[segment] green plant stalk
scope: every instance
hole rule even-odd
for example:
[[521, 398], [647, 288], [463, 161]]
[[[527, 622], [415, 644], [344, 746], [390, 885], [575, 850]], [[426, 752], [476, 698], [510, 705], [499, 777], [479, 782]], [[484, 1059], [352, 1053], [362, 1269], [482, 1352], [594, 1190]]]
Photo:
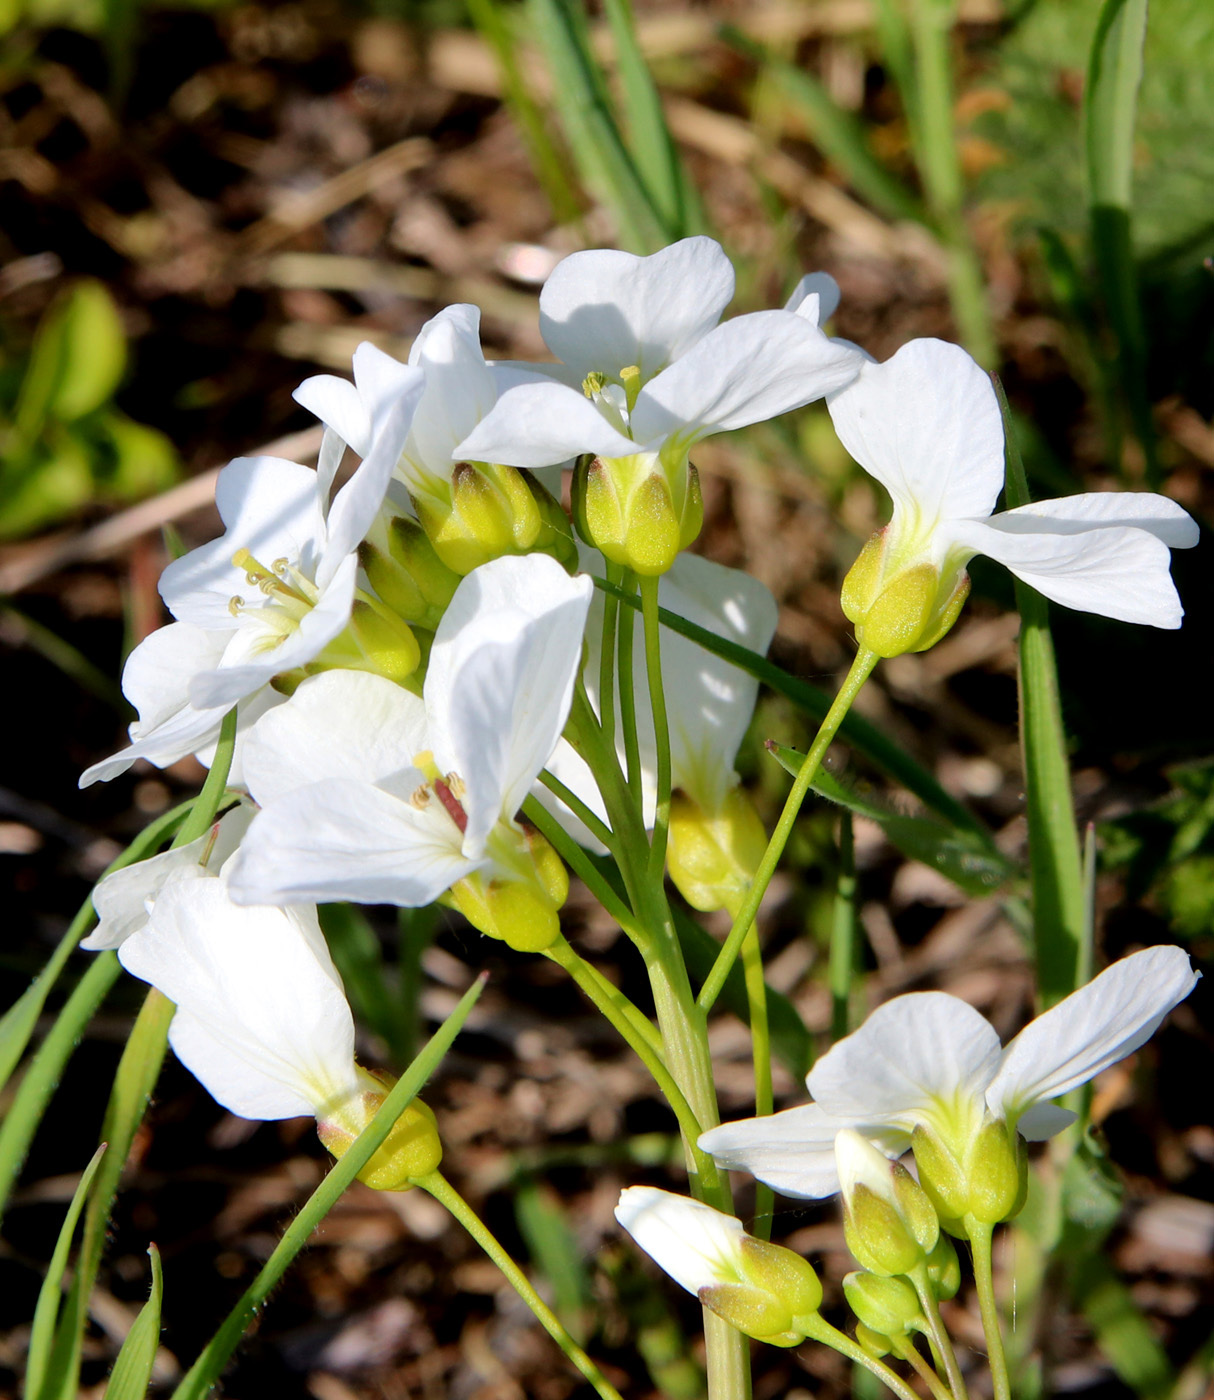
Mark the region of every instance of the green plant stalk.
[[31, 1061], [0, 1128], [0, 1218], [22, 1166], [32, 1138], [41, 1121], [45, 1108], [84, 1029], [115, 982], [121, 969], [115, 954], [109, 951], [97, 954], [64, 1005], [51, 1029]]
[[595, 896], [608, 914], [615, 919], [634, 942], [641, 943], [643, 937], [635, 918], [601, 874], [588, 855], [563, 828], [554, 816], [530, 794], [523, 804], [523, 814], [549, 843]]
[[546, 769], [540, 773], [540, 780], [583, 824], [610, 852], [614, 839], [613, 833], [585, 803], [550, 771]]
[[[642, 801], [642, 774], [639, 750], [634, 673], [634, 638], [635, 608], [629, 607], [621, 611], [617, 625], [617, 647], [619, 718], [624, 744], [627, 781], [634, 795], [636, 807], [640, 808]], [[635, 602], [635, 588], [630, 574], [624, 574], [628, 586], [623, 590], [630, 602]], [[604, 733], [610, 742], [613, 738], [612, 732], [604, 727]]]
[[889, 1367], [866, 1353], [857, 1343], [827, 1322], [818, 1314], [796, 1319], [796, 1326], [805, 1333], [806, 1337], [824, 1344], [865, 1369], [876, 1377], [901, 1400], [920, 1400], [913, 1389], [908, 1385]]
[[103, 1400], [145, 1400], [158, 1349], [163, 1291], [163, 1279], [159, 1252], [155, 1244], [149, 1244], [148, 1252], [151, 1263], [152, 1281], [148, 1300], [137, 1316], [123, 1343], [108, 1382]]
[[966, 1217], [965, 1224], [971, 1241], [975, 1281], [993, 1386], [994, 1400], [1011, 1400], [1011, 1391], [1003, 1342], [1000, 1316], [994, 1289], [992, 1250], [993, 1226], [977, 1222], [971, 1217]]
[[[612, 591], [604, 592], [604, 614], [599, 657], [599, 698], [600, 724], [603, 731], [613, 742], [616, 731], [616, 702], [614, 678], [619, 616], [619, 599]], [[606, 561], [608, 577], [616, 586], [620, 581], [620, 571], [618, 566]]]
[[[756, 1117], [772, 1114], [774, 1104], [772, 1077], [771, 1043], [763, 960], [757, 929], [752, 925], [742, 945], [741, 956], [750, 1016]], [[756, 1181], [752, 1233], [761, 1239], [769, 1241], [774, 1213], [774, 1190], [764, 1183]]]
[[945, 249], [950, 299], [960, 335], [971, 355], [988, 369], [996, 365], [997, 355], [981, 268], [964, 216], [964, 188], [954, 126], [951, 40], [954, 0], [912, 0], [910, 7], [916, 78], [918, 132], [916, 159], [932, 212]]
[[[655, 1060], [658, 1067], [655, 1076], [661, 1075], [664, 1089], [672, 1082], [661, 1058], [661, 1039], [656, 1029], [630, 999], [611, 983], [590, 963], [581, 957], [562, 935], [550, 948], [543, 950], [544, 954], [569, 973], [588, 998], [644, 1060], [648, 1067]], [[674, 1086], [675, 1092], [688, 1118], [690, 1127], [700, 1130], [678, 1087]]]
[[737, 956], [784, 850], [810, 785], [848, 710], [879, 659], [874, 652], [860, 649], [821, 726], [794, 782], [744, 904], [739, 911], [713, 968], [700, 991], [697, 1004], [706, 1012], [713, 1005]]
[[852, 814], [845, 809], [840, 817], [839, 868], [834, 907], [828, 966], [828, 979], [832, 1004], [831, 1029], [832, 1042], [836, 1042], [850, 1033], [851, 1025], [851, 999], [856, 962], [856, 925], [855, 910], [856, 884]]
[[598, 1367], [587, 1355], [536, 1291], [524, 1273], [474, 1211], [438, 1170], [426, 1176], [414, 1179], [414, 1184], [427, 1192], [450, 1212], [498, 1268], [570, 1361], [604, 1400], [622, 1400], [618, 1392], [606, 1379]]
[[304, 1248], [312, 1234], [392, 1131], [397, 1120], [420, 1091], [464, 1025], [487, 980], [488, 972], [481, 974], [457, 1004], [455, 1009], [388, 1093], [372, 1121], [336, 1163], [291, 1222], [263, 1267], [174, 1391], [171, 1400], [200, 1400], [210, 1391], [246, 1331], [297, 1254]]
[[948, 1385], [955, 1400], [967, 1400], [967, 1388], [955, 1354], [951, 1339], [940, 1315], [938, 1303], [924, 1263], [920, 1263], [907, 1277], [915, 1289], [923, 1312], [933, 1350], [943, 1365]]
[[36, 1303], [27, 1351], [27, 1362], [23, 1393], [27, 1400], [41, 1400], [50, 1361], [52, 1344], [59, 1312], [62, 1284], [77, 1223], [99, 1164], [106, 1150], [104, 1142], [97, 1149], [84, 1170], [74, 1192], [58, 1236]]
[[640, 581], [647, 679], [652, 711], [656, 750], [656, 796], [654, 824], [649, 856], [649, 872], [651, 879], [662, 880], [664, 871], [669, 830], [672, 778], [672, 766], [669, 727], [661, 665], [658, 608], [658, 577], [642, 577]]
[[[1072, 796], [1059, 684], [1046, 599], [1017, 578], [1014, 588], [1021, 616], [1019, 688], [1033, 918], [1037, 935], [1035, 950], [1039, 995], [1044, 1008], [1055, 1004], [1076, 989], [1085, 945], [1086, 903], [1080, 847]], [[1014, 438], [1002, 386], [996, 382], [1006, 433], [1008, 506], [1028, 505], [1030, 498], [1022, 461]]]
[[951, 1393], [934, 1370], [924, 1359], [909, 1336], [891, 1339], [895, 1353], [907, 1362], [928, 1387], [935, 1400], [953, 1400]]

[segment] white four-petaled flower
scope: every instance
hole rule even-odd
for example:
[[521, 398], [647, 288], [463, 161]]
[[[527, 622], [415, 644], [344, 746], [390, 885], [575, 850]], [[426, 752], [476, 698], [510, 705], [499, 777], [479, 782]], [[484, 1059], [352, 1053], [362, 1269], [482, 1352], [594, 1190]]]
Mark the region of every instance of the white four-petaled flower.
[[1185, 952], [1175, 947], [1154, 947], [1124, 959], [1033, 1021], [1004, 1049], [988, 1020], [962, 999], [940, 992], [910, 993], [885, 1003], [817, 1063], [806, 1079], [813, 1103], [771, 1115], [722, 1125], [702, 1135], [699, 1145], [725, 1167], [746, 1170], [789, 1196], [824, 1197], [839, 1189], [833, 1142], [841, 1128], [854, 1128], [893, 1158], [907, 1150], [916, 1125], [931, 1127], [950, 1143], [967, 1142], [989, 1121], [1003, 1121], [1030, 1141], [1051, 1137], [1075, 1119], [1073, 1114], [1052, 1103], [1143, 1045], [1170, 1010], [1188, 995], [1198, 979]]

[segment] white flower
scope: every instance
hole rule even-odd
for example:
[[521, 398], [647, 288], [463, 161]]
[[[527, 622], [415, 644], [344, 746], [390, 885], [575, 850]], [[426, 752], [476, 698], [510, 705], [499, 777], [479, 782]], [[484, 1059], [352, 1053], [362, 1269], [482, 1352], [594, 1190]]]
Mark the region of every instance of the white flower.
[[458, 456], [537, 468], [585, 453], [612, 459], [649, 453], [682, 460], [693, 442], [707, 435], [761, 421], [825, 395], [854, 379], [862, 358], [852, 347], [828, 340], [809, 317], [784, 311], [762, 311], [717, 324], [734, 293], [734, 270], [717, 243], [694, 236], [644, 258], [609, 249], [575, 253], [561, 262], [546, 282], [540, 296], [540, 329], [561, 365], [535, 367], [550, 372], [552, 380], [511, 387], [457, 449]]
[[1003, 1121], [1030, 1141], [1049, 1138], [1073, 1121], [1074, 1115], [1052, 1103], [1143, 1045], [1170, 1010], [1188, 995], [1198, 979], [1185, 953], [1177, 947], [1155, 947], [1125, 958], [1029, 1024], [1004, 1050], [992, 1025], [968, 1003], [942, 992], [913, 993], [889, 1000], [817, 1063], [807, 1078], [812, 1104], [715, 1128], [701, 1136], [700, 1145], [726, 1167], [744, 1169], [788, 1195], [815, 1198], [839, 1189], [832, 1144], [840, 1128], [852, 1127], [893, 1158], [905, 1151], [916, 1126], [930, 1127], [948, 1143], [970, 1143], [986, 1122]]
[[243, 801], [228, 812], [202, 836], [184, 846], [173, 848], [115, 871], [103, 878], [94, 889], [92, 898], [99, 924], [79, 946], [88, 951], [116, 949], [147, 923], [153, 905], [160, 892], [172, 879], [216, 878], [227, 861], [235, 852], [252, 819], [252, 807]]
[[[177, 622], [155, 632], [134, 650], [124, 672], [124, 691], [139, 712], [130, 747], [85, 771], [80, 785], [118, 775], [138, 757], [163, 766], [213, 745], [225, 711], [240, 701], [253, 710], [242, 715], [245, 727], [276, 699], [263, 693], [273, 677], [311, 663], [349, 624], [356, 594], [359, 546], [381, 506], [394, 464], [386, 428], [348, 482], [328, 500], [343, 444], [327, 433], [317, 470], [272, 457], [239, 458], [220, 472], [215, 499], [225, 534], [168, 565], [160, 580], [160, 593]], [[411, 378], [385, 413], [388, 423], [408, 422], [421, 389], [421, 374], [407, 370]]]
[[310, 1115], [342, 1121], [343, 1109], [355, 1114], [369, 1080], [354, 1064], [354, 1023], [338, 974], [331, 961], [313, 907], [243, 908], [230, 902], [224, 879], [174, 879], [162, 889], [146, 927], [128, 937], [119, 950], [119, 958], [129, 972], [152, 984], [177, 1005], [168, 1036], [175, 1053], [219, 1103], [241, 1117], [264, 1120]]
[[[750, 673], [663, 625], [660, 632], [664, 689], [669, 719], [673, 787], [684, 790], [706, 813], [717, 813], [739, 778], [733, 765], [754, 712], [759, 683]], [[776, 630], [778, 607], [769, 589], [750, 574], [683, 552], [659, 582], [660, 606], [720, 637], [764, 655]], [[633, 670], [645, 821], [652, 825], [656, 800], [656, 748], [649, 694], [640, 614], [634, 621]], [[606, 811], [589, 767], [564, 740], [547, 766], [606, 822]], [[582, 678], [593, 707], [600, 711], [600, 654], [604, 614], [602, 593], [596, 592], [587, 621], [587, 659]], [[536, 793], [578, 840], [594, 848], [593, 839], [547, 789]], [[601, 576], [605, 571], [600, 554], [583, 547], [582, 568]], [[617, 678], [617, 752], [624, 761]]]
[[[991, 515], [1004, 481], [1004, 433], [998, 402], [989, 377], [960, 347], [931, 339], [912, 340], [885, 363], [866, 361], [853, 382], [827, 398], [837, 435], [857, 462], [887, 489], [893, 501], [892, 520], [862, 553], [844, 589], [844, 609], [858, 626], [857, 639], [885, 656], [929, 645], [951, 622], [964, 597], [964, 568], [973, 554], [988, 554], [1055, 603], [1121, 620], [1177, 628], [1183, 613], [1170, 576], [1170, 549], [1195, 545], [1199, 528], [1179, 505], [1163, 496], [1146, 493], [1091, 493], [1040, 502]], [[884, 618], [881, 629], [906, 627], [906, 635], [887, 644], [863, 635], [877, 613], [892, 608], [896, 622]], [[937, 570], [939, 580], [929, 589], [921, 570]], [[907, 621], [910, 611], [922, 620], [918, 630]]]
[[615, 1213], [617, 1221], [661, 1268], [692, 1294], [698, 1295], [701, 1289], [724, 1283], [736, 1283], [744, 1278], [742, 1250], [745, 1233], [739, 1220], [693, 1199], [651, 1187], [629, 1187], [622, 1192]]
[[[252, 735], [245, 761], [251, 790], [262, 807], [233, 865], [232, 890], [245, 903], [311, 898], [424, 905], [476, 871], [493, 871], [517, 847], [516, 813], [556, 744], [568, 713], [592, 585], [588, 578], [572, 579], [546, 555], [493, 560], [467, 576], [456, 591], [435, 637], [421, 699], [376, 676], [334, 671], [309, 680]], [[505, 878], [519, 879], [518, 871], [506, 868]]]

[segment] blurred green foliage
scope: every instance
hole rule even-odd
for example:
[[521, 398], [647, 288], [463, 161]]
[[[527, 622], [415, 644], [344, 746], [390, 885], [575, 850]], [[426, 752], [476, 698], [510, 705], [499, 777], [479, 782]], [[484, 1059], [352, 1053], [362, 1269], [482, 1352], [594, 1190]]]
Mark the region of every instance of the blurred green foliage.
[[166, 436], [125, 416], [112, 402], [127, 365], [127, 344], [117, 307], [102, 283], [84, 279], [69, 287], [46, 311], [28, 348], [4, 343], [0, 365], [0, 538], [17, 538], [64, 519], [94, 500], [117, 504], [138, 499], [166, 488], [178, 478], [178, 462], [173, 446]]

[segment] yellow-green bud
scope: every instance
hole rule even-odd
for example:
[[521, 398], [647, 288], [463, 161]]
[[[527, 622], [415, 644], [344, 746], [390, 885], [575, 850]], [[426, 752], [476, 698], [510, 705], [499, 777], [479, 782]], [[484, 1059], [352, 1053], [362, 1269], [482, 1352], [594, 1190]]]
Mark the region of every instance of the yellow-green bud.
[[627, 566], [643, 576], [656, 576], [668, 571], [681, 549], [687, 548], [699, 534], [703, 519], [703, 505], [697, 470], [684, 460], [668, 471], [657, 453], [639, 453], [631, 457], [581, 459], [574, 473], [572, 493], [574, 519], [582, 536], [613, 562]]
[[773, 1293], [786, 1304], [793, 1318], [802, 1318], [817, 1312], [821, 1304], [823, 1292], [818, 1276], [807, 1260], [792, 1250], [748, 1235], [743, 1237], [741, 1245], [741, 1267], [746, 1279], [752, 1284]]
[[956, 1250], [947, 1234], [941, 1233], [936, 1245], [929, 1255], [926, 1262], [929, 1282], [937, 1299], [950, 1299], [955, 1296], [960, 1286], [961, 1278], [960, 1265]]
[[927, 649], [938, 642], [954, 624], [969, 592], [970, 582], [964, 570], [952, 569], [940, 570], [931, 562], [901, 562], [891, 556], [889, 526], [871, 536], [845, 578], [840, 597], [844, 613], [855, 626], [857, 643], [884, 658]]
[[406, 621], [432, 630], [436, 628], [461, 578], [441, 561], [420, 523], [408, 516], [396, 515], [360, 547], [360, 562], [378, 596]]
[[804, 1338], [804, 1333], [792, 1329], [793, 1317], [781, 1299], [747, 1284], [726, 1282], [702, 1287], [698, 1294], [701, 1304], [747, 1335], [770, 1344], [787, 1347], [798, 1345]]
[[904, 1275], [918, 1267], [935, 1246], [939, 1235], [939, 1222], [931, 1202], [905, 1167], [890, 1161], [862, 1135], [848, 1128], [836, 1134], [835, 1151], [843, 1198], [845, 1234], [849, 1249], [864, 1268], [884, 1276]]
[[876, 1332], [862, 1323], [857, 1323], [855, 1330], [856, 1341], [867, 1354], [876, 1359], [882, 1358], [893, 1351], [893, 1344], [891, 1339], [883, 1334]]
[[849, 1305], [861, 1324], [886, 1338], [900, 1337], [919, 1327], [924, 1321], [920, 1304], [914, 1289], [902, 1278], [881, 1276], [870, 1272], [856, 1271], [844, 1276], [843, 1289]]
[[460, 577], [494, 558], [540, 550], [551, 553], [569, 568], [577, 557], [569, 526], [558, 506], [529, 472], [499, 464], [461, 462], [452, 471], [449, 501], [420, 492], [413, 497], [418, 516], [441, 562]]
[[691, 907], [707, 912], [719, 909], [734, 910], [746, 892], [767, 848], [767, 834], [749, 797], [742, 788], [736, 786], [728, 792], [717, 814], [710, 816], [687, 794], [676, 791], [671, 802], [667, 865], [672, 880]]
[[1007, 1125], [1001, 1121], [990, 1121], [983, 1125], [976, 1137], [968, 1155], [970, 1185], [968, 1214], [981, 1224], [993, 1225], [1013, 1217], [1023, 1206], [1027, 1191], [1027, 1148], [1023, 1139], [1008, 1130]]
[[[424, 1102], [415, 1098], [397, 1120], [388, 1136], [358, 1175], [358, 1179], [374, 1189], [397, 1191], [409, 1189], [413, 1181], [437, 1170], [442, 1158], [442, 1149], [433, 1112]], [[322, 1142], [336, 1159], [343, 1157], [357, 1137], [375, 1116], [395, 1081], [386, 1076], [379, 1076], [360, 1070], [360, 1078], [367, 1086], [354, 1102], [343, 1105], [338, 1113], [318, 1120], [317, 1131]]]
[[920, 1185], [932, 1201], [943, 1225], [951, 1233], [963, 1238], [965, 1234], [959, 1223], [969, 1207], [969, 1187], [965, 1169], [949, 1145], [945, 1143], [934, 1129], [919, 1123], [912, 1132], [912, 1144]]
[[380, 675], [399, 684], [414, 672], [419, 663], [421, 654], [417, 639], [407, 624], [380, 601], [363, 593], [354, 599], [349, 625], [305, 668], [309, 675], [331, 669], [357, 669]]
[[559, 911], [568, 896], [568, 873], [552, 846], [536, 831], [528, 826], [519, 831], [499, 826], [488, 842], [495, 866], [491, 871], [474, 873], [453, 885], [442, 901], [457, 909], [472, 925], [490, 937], [499, 938], [518, 951], [539, 952], [551, 946], [560, 935]]

